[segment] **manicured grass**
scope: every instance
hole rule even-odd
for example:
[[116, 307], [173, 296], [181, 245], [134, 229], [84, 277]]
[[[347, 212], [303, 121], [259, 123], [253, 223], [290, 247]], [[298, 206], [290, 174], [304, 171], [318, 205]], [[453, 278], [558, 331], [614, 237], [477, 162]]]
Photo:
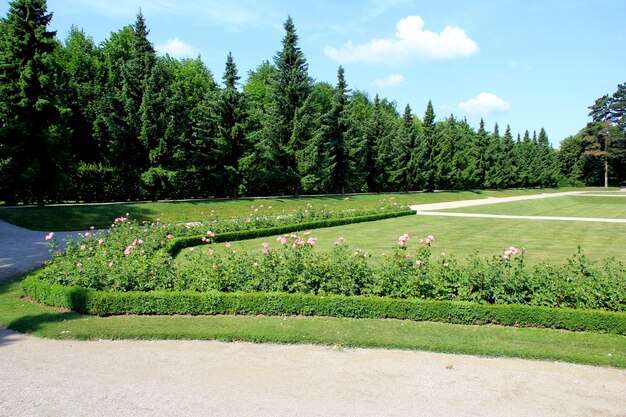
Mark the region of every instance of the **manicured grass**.
[[[526, 248], [526, 259], [531, 263], [546, 261], [556, 264], [562, 263], [577, 251], [578, 244], [582, 246], [584, 253], [593, 259], [602, 259], [612, 257], [625, 261], [626, 224], [590, 223], [575, 223], [562, 221], [492, 219], [421, 216], [417, 215], [366, 223], [313, 230], [311, 236], [318, 238], [316, 250], [330, 250], [339, 236], [354, 249], [360, 248], [370, 253], [374, 261], [379, 260], [382, 253], [390, 253], [397, 244], [398, 237], [406, 232], [413, 239], [407, 242], [409, 247], [417, 248], [418, 240], [432, 233], [436, 239], [432, 247], [434, 257], [442, 253], [452, 254], [458, 259], [464, 259], [474, 251], [485, 257], [501, 255], [503, 250], [513, 245]], [[268, 242], [271, 250], [280, 247], [275, 236], [253, 240], [233, 242], [230, 250], [262, 252], [262, 242]], [[176, 262], [185, 262], [187, 250], [183, 250], [177, 257]], [[209, 246], [197, 248], [202, 252], [208, 252]], [[216, 251], [226, 250], [222, 245], [216, 245]]]
[[[29, 229], [45, 231], [70, 230], [84, 230], [92, 226], [99, 228], [108, 228], [114, 218], [129, 213], [132, 218], [142, 221], [168, 223], [199, 221], [220, 218], [239, 217], [257, 214], [279, 215], [299, 208], [306, 208], [309, 203], [315, 208], [324, 207], [341, 210], [355, 208], [372, 208], [391, 201], [401, 205], [423, 204], [494, 197], [501, 197], [566, 191], [571, 189], [532, 189], [524, 190], [425, 193], [405, 193], [362, 195], [349, 195], [347, 200], [340, 196], [312, 197], [293, 198], [293, 197], [257, 199], [221, 200], [216, 199], [176, 202], [103, 204], [58, 206], [44, 207], [0, 208], [0, 219]], [[260, 210], [255, 214], [254, 209]]]
[[39, 336], [60, 339], [94, 340], [101, 339], [189, 339], [283, 343], [293, 343], [409, 349], [490, 356], [498, 356], [570, 362], [585, 364], [626, 368], [626, 337], [592, 333], [581, 333], [542, 329], [512, 328], [493, 326], [468, 326], [396, 320], [385, 320], [288, 317], [211, 316], [132, 316], [92, 317], [40, 306], [21, 298], [19, 281], [0, 284], [0, 325], [10, 329]]
[[581, 195], [556, 197], [544, 199], [511, 202], [444, 210], [450, 212], [475, 213], [505, 215], [544, 216], [575, 217], [626, 219], [626, 193], [616, 193], [616, 197], [590, 196]]

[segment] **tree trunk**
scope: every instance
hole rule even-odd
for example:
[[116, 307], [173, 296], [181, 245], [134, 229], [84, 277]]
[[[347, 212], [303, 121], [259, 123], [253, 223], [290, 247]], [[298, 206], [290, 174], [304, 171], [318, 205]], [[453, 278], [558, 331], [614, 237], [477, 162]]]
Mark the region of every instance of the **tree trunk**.
[[608, 156], [609, 155], [605, 154], [605, 170], [604, 187], [607, 188], [608, 188], [609, 175], [608, 176], [609, 167], [608, 160]]

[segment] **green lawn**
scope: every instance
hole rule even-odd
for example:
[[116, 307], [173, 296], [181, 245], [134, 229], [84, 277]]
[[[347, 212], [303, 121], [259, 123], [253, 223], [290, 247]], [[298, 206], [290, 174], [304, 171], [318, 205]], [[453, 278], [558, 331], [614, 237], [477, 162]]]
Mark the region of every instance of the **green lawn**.
[[99, 228], [108, 228], [115, 217], [129, 213], [131, 217], [141, 221], [154, 221], [158, 219], [163, 223], [199, 221], [211, 219], [247, 216], [253, 214], [256, 208], [261, 213], [278, 215], [299, 208], [306, 208], [309, 203], [315, 208], [329, 207], [334, 209], [371, 208], [391, 201], [401, 205], [423, 204], [494, 197], [503, 197], [565, 191], [572, 189], [534, 189], [526, 190], [426, 193], [405, 193], [362, 195], [350, 195], [347, 200], [341, 196], [325, 197], [280, 198], [225, 200], [214, 199], [177, 202], [105, 204], [57, 206], [47, 207], [0, 208], [0, 219], [29, 229], [45, 231], [70, 230], [84, 230], [92, 226]]
[[[432, 247], [435, 257], [441, 253], [452, 254], [458, 259], [463, 259], [474, 252], [489, 257], [502, 253], [503, 249], [513, 246], [526, 248], [527, 260], [532, 263], [544, 260], [553, 263], [561, 263], [577, 251], [578, 244], [590, 258], [599, 259], [613, 257], [626, 262], [626, 224], [618, 224], [536, 220], [522, 220], [420, 216], [416, 215], [359, 224], [313, 230], [311, 236], [318, 238], [317, 250], [329, 250], [339, 237], [344, 237], [345, 241], [354, 249], [358, 248], [368, 251], [375, 261], [383, 253], [388, 253], [397, 245], [398, 237], [406, 232], [413, 239], [407, 242], [410, 247], [414, 247], [419, 239], [431, 234], [436, 238]], [[245, 241], [233, 242], [230, 250], [262, 252], [262, 242], [268, 242], [271, 249], [279, 246], [275, 236]], [[184, 250], [177, 258], [177, 262], [183, 262], [188, 251]], [[205, 246], [199, 249], [206, 253], [209, 248]], [[224, 250], [222, 245], [216, 245], [219, 250]]]
[[580, 195], [555, 197], [543, 199], [501, 203], [444, 210], [440, 211], [505, 215], [544, 216], [578, 217], [626, 219], [626, 193], [616, 193], [616, 197], [590, 196]]
[[113, 339], [189, 339], [283, 343], [297, 343], [365, 347], [395, 348], [504, 357], [513, 357], [626, 368], [626, 337], [614, 335], [492, 326], [469, 326], [396, 320], [343, 319], [319, 317], [205, 316], [129, 316], [95, 317], [76, 314], [34, 304], [22, 298], [19, 280], [0, 284], [0, 326], [41, 337], [84, 340]]

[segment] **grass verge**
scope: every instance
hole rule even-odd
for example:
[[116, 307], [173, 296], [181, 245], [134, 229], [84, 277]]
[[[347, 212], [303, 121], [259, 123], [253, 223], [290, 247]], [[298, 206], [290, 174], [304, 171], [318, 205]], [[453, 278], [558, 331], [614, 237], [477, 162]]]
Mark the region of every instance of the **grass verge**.
[[384, 319], [344, 319], [317, 317], [214, 316], [129, 316], [95, 317], [67, 312], [34, 304], [23, 298], [19, 279], [0, 284], [0, 325], [16, 331], [57, 339], [93, 340], [102, 339], [189, 339], [278, 343], [295, 343], [421, 350], [498, 357], [512, 357], [626, 368], [626, 337], [616, 335], [541, 329], [488, 326], [472, 326]]
[[304, 208], [309, 204], [316, 208], [340, 209], [338, 210], [379, 207], [382, 201], [392, 201], [400, 205], [423, 204], [494, 197], [504, 197], [566, 191], [573, 189], [515, 189], [517, 190], [460, 192], [416, 193], [397, 193], [341, 196], [293, 197], [253, 199], [247, 198], [235, 200], [216, 199], [174, 202], [151, 202], [55, 206], [40, 207], [0, 208], [0, 218], [10, 223], [33, 230], [50, 231], [58, 231], [85, 230], [91, 226], [98, 228], [108, 228], [113, 219], [128, 212], [135, 220], [152, 222], [158, 220], [162, 223], [170, 223], [199, 221], [216, 218], [246, 217], [257, 209], [259, 214], [278, 215], [295, 209]]

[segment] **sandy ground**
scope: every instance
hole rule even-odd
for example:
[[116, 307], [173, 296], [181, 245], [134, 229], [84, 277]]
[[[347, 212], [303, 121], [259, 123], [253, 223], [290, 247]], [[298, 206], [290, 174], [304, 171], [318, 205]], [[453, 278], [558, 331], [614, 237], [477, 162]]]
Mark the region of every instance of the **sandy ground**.
[[[557, 363], [394, 350], [350, 349], [302, 345], [277, 345], [196, 341], [64, 341], [41, 339], [0, 328], [0, 417], [41, 416], [563, 416], [626, 416], [626, 370]], [[31, 270], [49, 257], [42, 232], [33, 232], [0, 222], [0, 280]]]
[[0, 416], [355, 416], [626, 416], [626, 371], [568, 364], [391, 350], [347, 349], [302, 345], [263, 345], [198, 341], [101, 341], [85, 342], [45, 340], [0, 330]]

